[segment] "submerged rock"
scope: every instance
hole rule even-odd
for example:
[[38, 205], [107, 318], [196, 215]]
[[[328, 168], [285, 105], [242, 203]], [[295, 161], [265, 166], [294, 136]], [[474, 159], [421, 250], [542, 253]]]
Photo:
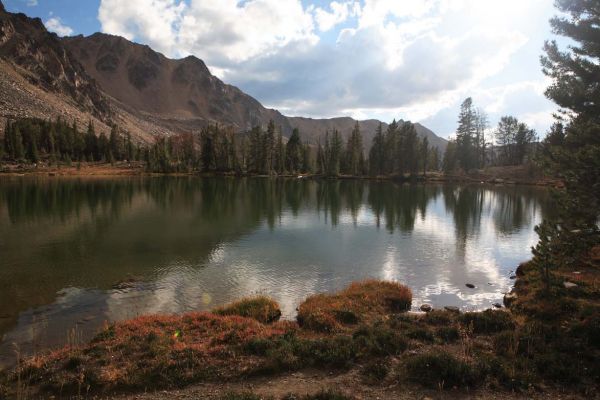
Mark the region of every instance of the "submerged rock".
[[499, 303], [495, 303], [492, 305], [496, 308], [502, 308], [502, 305]]
[[473, 289], [475, 288], [475, 285], [471, 284], [472, 283], [468, 283], [467, 282], [466, 287]]

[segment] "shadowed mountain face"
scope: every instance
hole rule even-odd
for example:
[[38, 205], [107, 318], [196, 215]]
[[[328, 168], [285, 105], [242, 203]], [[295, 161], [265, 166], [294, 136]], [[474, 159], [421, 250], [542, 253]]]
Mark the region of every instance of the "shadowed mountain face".
[[111, 113], [108, 101], [96, 83], [86, 72], [82, 65], [66, 51], [59, 38], [54, 34], [48, 32], [39, 18], [30, 18], [23, 14], [12, 14], [5, 11], [4, 7], [0, 2], [0, 58], [11, 63], [18, 68], [20, 73], [32, 84], [46, 91], [72, 99], [82, 109], [102, 119], [109, 117]]
[[[121, 37], [99, 33], [86, 37], [82, 36], [62, 38], [48, 32], [39, 18], [33, 19], [21, 14], [7, 13], [0, 2], [0, 108], [0, 119], [25, 117], [54, 118], [60, 115], [84, 124], [92, 116], [97, 118], [97, 131], [106, 131], [110, 122], [115, 122], [142, 142], [152, 142], [156, 136], [197, 131], [209, 123], [218, 123], [232, 127], [240, 133], [258, 125], [265, 127], [271, 119], [285, 136], [289, 136], [294, 128], [299, 128], [303, 141], [314, 144], [328, 131], [336, 129], [345, 137], [349, 136], [356, 122], [353, 118], [314, 119], [284, 116], [279, 111], [265, 108], [254, 98], [213, 76], [202, 60], [192, 56], [177, 60], [170, 59], [146, 46], [134, 43]], [[365, 148], [369, 147], [379, 120], [360, 121]], [[428, 137], [430, 144], [444, 150], [447, 143], [425, 127], [416, 123], [418, 135]]]
[[95, 78], [106, 92], [125, 106], [166, 119], [184, 120], [195, 119], [200, 123], [215, 122], [233, 126], [241, 132], [257, 125], [266, 125], [271, 118], [287, 132], [290, 128], [287, 119], [276, 110], [266, 109], [256, 100], [235, 87], [224, 83], [210, 73], [204, 62], [193, 56], [178, 60], [169, 59], [146, 46], [133, 43], [121, 37], [97, 33], [88, 37], [79, 36], [63, 39], [63, 44], [81, 63], [89, 74]]

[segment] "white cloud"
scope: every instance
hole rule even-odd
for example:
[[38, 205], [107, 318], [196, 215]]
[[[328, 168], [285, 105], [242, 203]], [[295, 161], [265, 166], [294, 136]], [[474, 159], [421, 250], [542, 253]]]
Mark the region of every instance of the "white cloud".
[[60, 36], [69, 36], [73, 34], [74, 30], [68, 26], [64, 25], [59, 17], [53, 17], [49, 19], [43, 24], [49, 31], [54, 32]]
[[34, 7], [38, 5], [38, 0], [27, 0], [27, 6], [30, 7]]
[[347, 2], [341, 3], [336, 1], [332, 1], [329, 6], [332, 12], [329, 12], [321, 8], [316, 8], [314, 13], [316, 21], [320, 31], [324, 32], [330, 30], [337, 25], [347, 20], [349, 16], [354, 16], [360, 14], [360, 4], [357, 2]]
[[[174, 58], [192, 54], [204, 60], [214, 73], [229, 83], [235, 84], [267, 105], [289, 114], [327, 117], [347, 114], [364, 117], [398, 117], [417, 121], [428, 120], [455, 110], [461, 100], [468, 96], [481, 97], [480, 105], [494, 113], [513, 109], [507, 102], [522, 104], [522, 114], [542, 112], [542, 108], [519, 103], [514, 94], [532, 88], [516, 89], [509, 86], [516, 82], [539, 81], [541, 75], [537, 58], [544, 39], [535, 38], [536, 32], [543, 31], [551, 5], [545, 0], [409, 0], [338, 0], [321, 7], [310, 5], [304, 6], [300, 0], [127, 0], [101, 0], [98, 17], [104, 32], [121, 35], [146, 44]], [[323, 40], [322, 34], [337, 29], [341, 23], [345, 27], [337, 32], [337, 42]], [[443, 131], [451, 132], [457, 116], [447, 117]], [[542, 97], [540, 83], [532, 93], [538, 103]], [[510, 67], [526, 61], [530, 72]], [[531, 21], [529, 15], [539, 15], [542, 22]]]

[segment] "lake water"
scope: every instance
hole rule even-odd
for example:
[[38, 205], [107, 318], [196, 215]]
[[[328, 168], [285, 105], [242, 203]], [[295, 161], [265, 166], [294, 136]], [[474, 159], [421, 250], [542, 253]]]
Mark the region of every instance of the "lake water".
[[[550, 209], [547, 190], [512, 186], [403, 185], [390, 182], [206, 178], [53, 178], [5, 177], [0, 180], [0, 364], [13, 359], [16, 351], [27, 354], [73, 341], [87, 340], [107, 322], [147, 313], [172, 313], [208, 309], [257, 292], [274, 297], [281, 305], [285, 317], [294, 319], [296, 306], [311, 293], [337, 291], [352, 281], [369, 277], [401, 281], [413, 289], [415, 310], [424, 302], [437, 306], [454, 305], [466, 310], [482, 309], [500, 301], [513, 282], [508, 278], [519, 263], [530, 258], [530, 248], [538, 240], [533, 228]], [[465, 283], [476, 285], [475, 289], [466, 288]]]

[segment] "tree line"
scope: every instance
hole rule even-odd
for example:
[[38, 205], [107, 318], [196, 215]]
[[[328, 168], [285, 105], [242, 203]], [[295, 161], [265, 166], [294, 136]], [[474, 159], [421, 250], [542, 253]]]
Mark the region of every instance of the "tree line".
[[462, 102], [458, 119], [458, 125], [455, 139], [450, 140], [444, 154], [443, 169], [447, 174], [460, 169], [467, 171], [474, 169], [479, 169], [489, 165], [499, 165], [503, 166], [524, 164], [534, 153], [538, 138], [536, 132], [513, 116], [503, 116], [498, 123], [497, 127], [494, 131], [490, 131], [489, 120], [485, 112], [481, 109], [474, 106], [472, 98], [469, 97]]
[[502, 165], [521, 165], [531, 154], [538, 137], [535, 132], [512, 116], [502, 117], [495, 132], [490, 134], [488, 120], [483, 111], [474, 107], [472, 99], [468, 98], [462, 103], [455, 139], [449, 142], [443, 157], [437, 147], [431, 146], [426, 136], [420, 138], [412, 122], [392, 122], [384, 129], [381, 123], [377, 126], [369, 151], [365, 151], [363, 137], [358, 121], [346, 141], [337, 129], [329, 132], [315, 146], [302, 141], [298, 129], [294, 129], [287, 142], [271, 120], [265, 129], [258, 126], [243, 134], [236, 134], [232, 128], [214, 124], [207, 125], [198, 133], [187, 133], [158, 138], [151, 147], [133, 142], [130, 134], [113, 125], [108, 136], [103, 132], [97, 135], [91, 121], [85, 131], [80, 131], [76, 123], [70, 124], [60, 117], [54, 121], [37, 119], [21, 119], [7, 122], [0, 152], [0, 159], [37, 163], [42, 160], [51, 163], [137, 161], [144, 161], [148, 171], [166, 173], [195, 171], [263, 175], [303, 174], [313, 173], [332, 177], [341, 175], [364, 176], [414, 176], [427, 171], [444, 170], [447, 174], [460, 169], [467, 171], [491, 164]]
[[113, 125], [108, 136], [103, 132], [96, 134], [93, 123], [89, 123], [85, 132], [80, 130], [75, 122], [69, 124], [61, 117], [54, 121], [38, 119], [21, 119], [6, 122], [4, 139], [0, 148], [0, 159], [36, 163], [43, 161], [50, 163], [94, 162], [143, 161], [148, 171], [166, 173], [194, 171], [266, 175], [301, 174], [313, 173], [330, 177], [342, 175], [367, 176], [416, 174], [422, 171], [439, 169], [440, 157], [437, 148], [429, 146], [428, 139], [418, 137], [414, 125], [409, 122], [398, 123], [394, 120], [384, 131], [380, 123], [369, 152], [365, 152], [363, 137], [358, 122], [346, 141], [336, 129], [327, 133], [315, 146], [302, 141], [298, 129], [294, 129], [287, 141], [271, 120], [265, 129], [258, 126], [243, 134], [236, 134], [231, 127], [225, 127], [218, 124], [210, 124], [195, 134], [187, 133], [157, 138], [153, 145], [148, 146], [133, 142], [130, 134]]
[[139, 159], [141, 152], [141, 145], [133, 145], [130, 133], [121, 133], [117, 126], [113, 126], [108, 137], [103, 132], [97, 135], [91, 122], [89, 123], [86, 132], [79, 131], [76, 123], [69, 124], [63, 119], [59, 117], [54, 121], [38, 119], [20, 119], [12, 121], [7, 121], [3, 140], [0, 146], [0, 159], [8, 159], [20, 162], [28, 161], [34, 163], [45, 160], [51, 163], [64, 162], [68, 164], [72, 162], [95, 161], [113, 162], [119, 160], [130, 160]]

